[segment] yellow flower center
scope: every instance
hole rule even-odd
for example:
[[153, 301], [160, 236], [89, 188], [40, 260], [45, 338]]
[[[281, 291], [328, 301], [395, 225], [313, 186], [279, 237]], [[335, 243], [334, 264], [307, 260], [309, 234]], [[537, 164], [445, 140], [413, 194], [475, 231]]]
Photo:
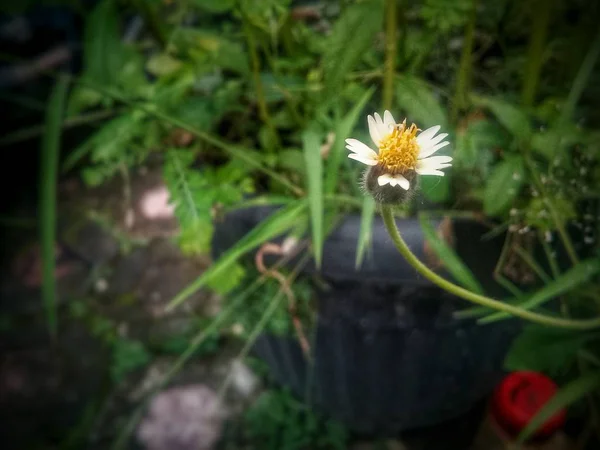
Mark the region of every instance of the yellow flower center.
[[419, 151], [419, 146], [416, 140], [416, 135], [419, 130], [414, 123], [407, 130], [406, 120], [401, 124], [395, 125], [393, 131], [380, 141], [379, 148], [378, 161], [388, 174], [396, 174], [405, 172], [416, 168]]

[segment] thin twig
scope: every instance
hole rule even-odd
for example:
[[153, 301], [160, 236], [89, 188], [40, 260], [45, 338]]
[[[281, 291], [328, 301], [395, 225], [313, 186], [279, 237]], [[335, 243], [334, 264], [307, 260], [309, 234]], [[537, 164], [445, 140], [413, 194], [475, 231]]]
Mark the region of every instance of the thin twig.
[[288, 299], [288, 308], [300, 345], [305, 356], [308, 360], [310, 357], [310, 345], [303, 330], [301, 321], [298, 316], [296, 299], [288, 281], [283, 274], [275, 269], [269, 269], [265, 267], [263, 259], [265, 255], [283, 255], [287, 254], [282, 245], [278, 245], [270, 242], [267, 242], [260, 247], [255, 256], [255, 263], [257, 268], [260, 273], [268, 277], [274, 278], [280, 284], [281, 288]]

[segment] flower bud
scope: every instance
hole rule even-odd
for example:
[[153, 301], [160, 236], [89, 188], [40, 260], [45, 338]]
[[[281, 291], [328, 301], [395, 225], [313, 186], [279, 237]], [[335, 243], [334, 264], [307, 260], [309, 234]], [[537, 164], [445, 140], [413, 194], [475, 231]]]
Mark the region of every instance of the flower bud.
[[364, 173], [363, 182], [363, 188], [372, 196], [376, 203], [384, 205], [398, 205], [410, 200], [418, 188], [418, 177], [416, 171], [407, 171], [401, 175], [410, 183], [409, 189], [404, 189], [395, 184], [389, 183], [381, 185], [380, 177], [386, 175], [384, 168], [378, 165], [369, 167]]

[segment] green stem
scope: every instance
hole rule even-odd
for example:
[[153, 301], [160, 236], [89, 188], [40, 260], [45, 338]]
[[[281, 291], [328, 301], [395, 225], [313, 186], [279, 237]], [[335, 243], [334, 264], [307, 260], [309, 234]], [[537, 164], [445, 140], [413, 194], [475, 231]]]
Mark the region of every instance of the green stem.
[[386, 28], [385, 35], [385, 70], [383, 90], [383, 107], [388, 110], [392, 109], [394, 94], [394, 83], [395, 65], [397, 53], [397, 0], [386, 0], [385, 11], [385, 24]]
[[505, 237], [500, 256], [497, 262], [493, 272], [493, 276], [497, 283], [499, 284], [512, 294], [514, 296], [518, 298], [522, 297], [522, 293], [516, 285], [503, 275], [504, 265], [507, 258], [511, 249], [512, 235], [509, 231]]
[[562, 242], [573, 265], [575, 265], [580, 262], [571, 240], [566, 230], [564, 222], [554, 205], [543, 184], [540, 179], [535, 166], [529, 153], [529, 149], [527, 147], [525, 155], [525, 161], [532, 175], [534, 184], [537, 189], [544, 199], [546, 206], [547, 206], [551, 216]]
[[560, 274], [560, 270], [559, 269], [555, 258], [552, 254], [550, 247], [546, 241], [545, 237], [542, 231], [538, 231], [538, 238], [542, 246], [547, 259], [551, 269], [553, 278], [557, 278]]
[[515, 251], [521, 258], [529, 267], [531, 269], [535, 272], [540, 279], [542, 281], [546, 284], [550, 283], [552, 280], [539, 264], [535, 260], [526, 250], [519, 246], [515, 247]]
[[390, 206], [382, 206], [381, 214], [388, 232], [398, 250], [407, 261], [411, 265], [423, 276], [433, 283], [450, 293], [476, 304], [513, 315], [529, 321], [550, 326], [583, 330], [588, 329], [592, 329], [600, 327], [600, 317], [587, 320], [574, 320], [555, 317], [540, 314], [511, 305], [482, 295], [476, 294], [453, 283], [445, 279], [432, 271], [419, 260], [411, 251], [401, 236], [395, 222], [392, 210]]
[[534, 101], [540, 76], [543, 60], [543, 56], [548, 27], [550, 22], [552, 2], [547, 0], [537, 0], [533, 9], [533, 21], [527, 57], [527, 63], [523, 82], [522, 95], [522, 101], [523, 105], [528, 107], [532, 105]]
[[546, 203], [547, 205], [556, 227], [559, 234], [571, 261], [574, 266], [579, 262], [579, 259], [564, 225], [563, 221], [556, 210], [552, 202], [546, 196]]
[[591, 74], [600, 53], [600, 31], [599, 30], [580, 68], [574, 81], [561, 114], [560, 121], [563, 125], [570, 120], [574, 112], [575, 107], [581, 96]]
[[451, 107], [450, 118], [453, 123], [457, 122], [459, 112], [466, 107], [468, 90], [469, 90], [472, 61], [472, 54], [477, 13], [477, 8], [478, 0], [472, 0], [471, 12], [470, 18], [465, 31], [464, 41], [461, 55], [457, 77], [456, 87]]

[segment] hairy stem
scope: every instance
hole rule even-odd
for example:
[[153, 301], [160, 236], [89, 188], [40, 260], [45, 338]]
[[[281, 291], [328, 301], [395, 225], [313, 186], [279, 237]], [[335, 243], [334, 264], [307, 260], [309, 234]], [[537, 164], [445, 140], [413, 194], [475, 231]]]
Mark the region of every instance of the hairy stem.
[[455, 284], [447, 280], [435, 273], [422, 263], [411, 251], [403, 239], [396, 225], [391, 207], [387, 206], [382, 206], [381, 214], [388, 232], [398, 250], [407, 261], [411, 265], [423, 276], [430, 281], [450, 293], [476, 304], [513, 315], [529, 321], [550, 326], [556, 327], [576, 329], [592, 329], [600, 327], [600, 317], [587, 320], [576, 320], [566, 319], [540, 314], [527, 310], [481, 295], [474, 293]]

